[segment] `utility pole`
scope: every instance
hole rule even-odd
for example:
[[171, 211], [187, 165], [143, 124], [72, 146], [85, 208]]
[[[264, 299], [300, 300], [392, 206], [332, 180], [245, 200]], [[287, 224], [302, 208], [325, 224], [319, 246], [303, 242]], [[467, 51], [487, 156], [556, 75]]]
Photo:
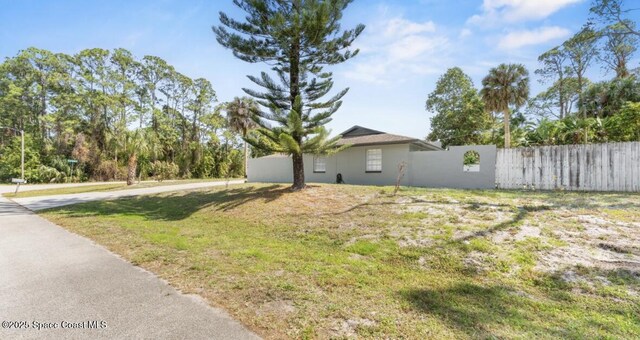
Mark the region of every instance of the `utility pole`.
[[20, 130], [21, 134], [21, 179], [25, 180], [24, 165], [25, 150], [24, 141], [24, 130]]

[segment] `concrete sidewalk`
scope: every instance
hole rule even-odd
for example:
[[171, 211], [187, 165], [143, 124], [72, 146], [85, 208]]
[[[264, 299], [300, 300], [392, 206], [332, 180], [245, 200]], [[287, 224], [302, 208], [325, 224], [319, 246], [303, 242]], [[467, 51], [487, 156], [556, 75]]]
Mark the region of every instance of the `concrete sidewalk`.
[[230, 181], [223, 181], [201, 182], [171, 185], [134, 189], [128, 189], [116, 191], [96, 192], [92, 192], [73, 194], [67, 194], [47, 196], [40, 196], [20, 198], [13, 199], [13, 201], [33, 211], [92, 201], [114, 199], [132, 196], [144, 195], [183, 190], [189, 190], [228, 185], [241, 184], [245, 182], [244, 180], [232, 180]]
[[[252, 339], [259, 338], [219, 309], [209, 307], [199, 298], [182, 294], [151, 273], [134, 266], [90, 240], [69, 232], [43, 219], [24, 208], [0, 196], [0, 323], [0, 339], [32, 338], [43, 339], [84, 339], [88, 338], [133, 339]], [[8, 329], [8, 322], [26, 322], [28, 329]], [[47, 324], [58, 328], [35, 330], [38, 324]], [[60, 328], [71, 326], [95, 326], [98, 328]]]

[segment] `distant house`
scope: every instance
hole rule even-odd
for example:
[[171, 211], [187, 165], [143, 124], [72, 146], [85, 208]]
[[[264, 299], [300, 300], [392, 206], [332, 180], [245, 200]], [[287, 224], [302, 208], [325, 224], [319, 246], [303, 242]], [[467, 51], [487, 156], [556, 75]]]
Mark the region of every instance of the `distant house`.
[[[350, 147], [334, 155], [329, 156], [315, 155], [304, 155], [305, 180], [310, 183], [335, 183], [339, 173], [346, 184], [379, 185], [394, 185], [398, 177], [400, 164], [404, 164], [404, 173], [402, 185], [437, 187], [488, 188], [495, 187], [495, 160], [496, 150], [495, 146], [475, 146], [453, 147], [448, 150], [443, 150], [438, 143], [428, 142], [415, 138], [387, 133], [355, 125], [341, 134], [340, 145], [350, 145]], [[249, 182], [280, 182], [284, 183], [292, 181], [292, 164], [290, 156], [280, 155], [273, 155], [265, 157], [250, 159], [247, 170]], [[469, 166], [463, 166], [464, 153], [470, 150], [480, 153], [480, 161], [477, 167], [472, 167], [473, 171], [469, 171]]]

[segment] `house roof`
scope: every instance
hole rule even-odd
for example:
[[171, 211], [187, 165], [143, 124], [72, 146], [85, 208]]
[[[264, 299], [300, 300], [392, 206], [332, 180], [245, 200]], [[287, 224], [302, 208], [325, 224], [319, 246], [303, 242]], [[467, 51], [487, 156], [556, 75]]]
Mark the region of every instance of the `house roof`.
[[416, 138], [392, 134], [370, 129], [357, 125], [345, 131], [341, 134], [342, 138], [338, 142], [339, 145], [346, 145], [359, 146], [372, 145], [395, 144], [414, 144], [422, 148], [432, 150], [442, 150], [439, 147]]

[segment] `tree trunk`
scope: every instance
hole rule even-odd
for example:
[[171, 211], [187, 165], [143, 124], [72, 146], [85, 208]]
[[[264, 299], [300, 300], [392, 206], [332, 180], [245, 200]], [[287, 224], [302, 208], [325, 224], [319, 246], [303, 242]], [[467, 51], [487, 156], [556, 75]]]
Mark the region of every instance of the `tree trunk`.
[[304, 171], [303, 156], [302, 154], [292, 154], [293, 168], [293, 184], [291, 189], [295, 191], [304, 189], [306, 185], [305, 184]]
[[562, 74], [559, 79], [559, 90], [558, 88], [559, 95], [560, 119], [563, 119], [565, 116], [565, 99], [564, 80], [562, 76]]
[[[301, 31], [293, 32], [293, 38], [290, 46], [289, 55], [289, 75], [290, 109], [298, 114], [301, 121], [302, 119], [302, 105], [296, 108], [296, 100], [300, 94], [300, 62], [301, 40]], [[299, 152], [292, 153], [293, 171], [293, 184], [291, 189], [295, 191], [305, 189], [305, 184], [303, 158], [302, 149], [303, 151], [303, 136], [298, 134], [298, 132], [294, 132], [291, 136], [299, 147]], [[302, 18], [302, 12], [299, 1], [292, 1], [292, 11], [297, 12]], [[301, 25], [301, 23], [294, 23], [295, 26]]]
[[129, 158], [128, 162], [128, 166], [127, 183], [128, 186], [134, 184], [136, 175], [137, 165], [137, 154], [134, 152]]
[[507, 149], [511, 147], [511, 143], [510, 122], [510, 113], [508, 108], [504, 110], [504, 147], [507, 148]]
[[246, 141], [244, 141], [244, 177], [247, 178], [247, 174], [248, 158], [248, 146]]
[[579, 92], [579, 108], [584, 120], [585, 125], [584, 130], [584, 144], [588, 144], [588, 131], [586, 123], [587, 114], [585, 109], [584, 111], [583, 94], [583, 85], [582, 74], [578, 72], [577, 77]]
[[491, 116], [491, 135], [490, 139], [492, 144], [495, 143], [496, 143], [496, 137], [495, 139], [496, 131], [496, 114], [492, 109], [490, 114]]
[[119, 173], [118, 166], [118, 149], [116, 145], [115, 150], [115, 156], [114, 160], [116, 169], [114, 176], [114, 180], [117, 181], [118, 179], [118, 171]]

